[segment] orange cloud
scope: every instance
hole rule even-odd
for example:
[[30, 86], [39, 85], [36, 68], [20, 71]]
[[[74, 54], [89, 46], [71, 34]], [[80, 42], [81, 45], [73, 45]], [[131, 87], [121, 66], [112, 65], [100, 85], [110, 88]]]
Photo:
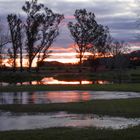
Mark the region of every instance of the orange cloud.
[[[77, 54], [75, 50], [74, 44], [70, 44], [67, 48], [57, 46], [51, 47], [50, 51], [51, 50], [53, 51], [48, 58], [45, 59], [45, 61], [57, 61], [63, 63], [77, 63], [79, 62], [79, 58], [77, 58]], [[26, 66], [27, 68], [28, 64], [28, 60], [24, 58], [23, 61], [23, 66]], [[35, 67], [37, 64], [37, 58], [35, 58], [33, 62], [32, 67]], [[8, 61], [8, 59], [5, 59], [3, 63], [4, 64], [7, 66], [12, 66], [7, 63]], [[21, 60], [17, 59], [17, 65], [19, 68], [20, 64], [20, 61]], [[87, 53], [89, 52], [85, 53], [86, 57], [88, 55], [91, 55], [91, 53]]]
[[74, 48], [71, 46], [69, 46], [66, 48], [59, 46], [54, 46], [53, 48], [52, 46], [50, 50], [54, 51], [52, 52], [56, 52], [60, 53], [59, 52], [61, 53], [64, 52], [62, 53], [69, 52], [67, 53], [71, 52], [75, 52]]

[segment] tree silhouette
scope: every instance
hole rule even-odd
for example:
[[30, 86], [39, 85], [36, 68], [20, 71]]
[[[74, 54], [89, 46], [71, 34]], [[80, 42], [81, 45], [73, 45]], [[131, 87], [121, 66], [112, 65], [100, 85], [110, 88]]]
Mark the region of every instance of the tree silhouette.
[[[40, 45], [38, 48], [39, 48], [38, 58], [37, 62], [38, 64], [43, 62], [49, 55], [51, 51], [49, 49], [51, 45], [54, 41], [55, 39], [59, 34], [59, 26], [58, 26], [63, 18], [64, 18], [64, 16], [59, 14], [54, 14], [50, 9], [46, 8], [45, 9], [45, 15], [43, 17], [43, 22], [42, 24]], [[39, 65], [38, 66], [39, 68]]]
[[125, 53], [129, 53], [128, 52], [130, 49], [128, 45], [128, 44], [123, 41], [121, 41], [113, 40], [111, 45], [110, 46], [110, 51], [111, 53], [114, 57]]
[[12, 64], [14, 72], [16, 69], [16, 60], [18, 56], [18, 50], [20, 47], [20, 58], [21, 70], [22, 68], [22, 45], [21, 36], [22, 22], [20, 18], [16, 15], [15, 14], [11, 14], [7, 16], [7, 19], [9, 27], [11, 38], [12, 47], [9, 49], [8, 48], [8, 52], [11, 60], [12, 58], [13, 60], [13, 64]]
[[[76, 23], [70, 22], [68, 23], [68, 27], [71, 33], [73, 39], [76, 44], [76, 51], [78, 54], [80, 60], [79, 61], [80, 65], [82, 64], [82, 60], [84, 56], [85, 52], [86, 52], [90, 50], [93, 54], [95, 54], [97, 50], [98, 45], [99, 47], [99, 41], [101, 46], [101, 40], [105, 34], [105, 31], [104, 27], [96, 22], [94, 13], [88, 12], [84, 9], [79, 9], [81, 10], [76, 10], [74, 15], [76, 20]], [[104, 43], [103, 40], [102, 43]]]
[[101, 34], [98, 38], [98, 41], [96, 41], [95, 45], [97, 45], [91, 48], [90, 49], [90, 50], [94, 56], [95, 53], [97, 53], [99, 54], [97, 55], [102, 54], [100, 55], [106, 57], [106, 54], [110, 54], [111, 48], [112, 43], [113, 39], [110, 34], [109, 29], [107, 26], [103, 27], [102, 25], [102, 30], [101, 28], [102, 32]]
[[8, 44], [9, 42], [10, 44], [10, 39], [7, 32], [7, 34], [4, 33], [6, 32], [3, 32], [3, 27], [1, 23], [0, 25], [0, 67], [2, 67], [3, 63], [3, 58], [4, 50], [4, 46]]
[[30, 3], [28, 0], [22, 8], [23, 10], [26, 14], [27, 15], [25, 23], [26, 42], [26, 49], [28, 54], [29, 66], [29, 71], [30, 71], [32, 64], [32, 63], [36, 56], [38, 56], [38, 61], [42, 61], [47, 57], [49, 52], [48, 50], [51, 45], [58, 34], [58, 26], [60, 22], [63, 18], [63, 15], [57, 14], [55, 14], [49, 9], [42, 4], [38, 4], [38, 1], [36, 0], [32, 0]]
[[123, 41], [119, 41], [113, 40], [112, 44], [110, 46], [110, 53], [111, 53], [113, 57], [112, 59], [112, 63], [113, 67], [117, 69], [116, 74], [118, 81], [120, 84], [122, 81], [122, 76], [125, 74], [123, 73], [125, 68], [128, 67], [129, 64], [129, 60], [128, 55], [125, 55], [129, 52], [130, 48], [129, 50], [129, 45]]

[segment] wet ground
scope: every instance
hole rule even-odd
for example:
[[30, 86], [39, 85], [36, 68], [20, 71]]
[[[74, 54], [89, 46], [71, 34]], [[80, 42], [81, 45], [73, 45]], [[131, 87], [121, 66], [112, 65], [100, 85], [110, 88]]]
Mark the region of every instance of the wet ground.
[[106, 100], [113, 99], [119, 99], [136, 98], [140, 98], [140, 93], [134, 92], [117, 92], [109, 91], [111, 92], [105, 91], [41, 91], [37, 92], [6, 92], [0, 93], [0, 104], [39, 104], [56, 103], [62, 103], [75, 102], [86, 101], [95, 99], [102, 99]]
[[92, 114], [69, 114], [66, 112], [49, 113], [45, 114], [41, 113], [42, 114], [32, 114], [22, 113], [18, 114], [7, 112], [0, 112], [0, 131], [15, 130], [35, 129], [40, 128], [40, 129], [44, 128], [59, 127], [81, 127], [79, 128], [88, 127], [107, 128], [118, 129], [122, 129], [138, 125], [140, 125], [140, 118], [130, 119], [132, 118], [114, 117], [104, 116], [100, 117], [96, 115]]

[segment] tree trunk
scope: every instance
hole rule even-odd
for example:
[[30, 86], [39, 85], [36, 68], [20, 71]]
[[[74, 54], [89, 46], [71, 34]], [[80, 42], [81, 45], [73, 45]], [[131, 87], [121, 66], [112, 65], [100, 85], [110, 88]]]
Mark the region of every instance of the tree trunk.
[[36, 73], [39, 73], [40, 69], [40, 66], [37, 65], [36, 69]]
[[14, 57], [13, 68], [13, 72], [17, 71], [16, 70], [16, 55], [14, 53]]
[[23, 62], [22, 49], [20, 45], [20, 72], [24, 71], [23, 70]]
[[1, 53], [0, 56], [0, 70], [2, 68], [3, 60]]
[[82, 55], [80, 53], [80, 57], [79, 66], [79, 73], [83, 72], [82, 71]]
[[29, 69], [28, 67], [29, 74], [31, 71], [31, 67], [32, 63], [30, 61], [29, 63]]

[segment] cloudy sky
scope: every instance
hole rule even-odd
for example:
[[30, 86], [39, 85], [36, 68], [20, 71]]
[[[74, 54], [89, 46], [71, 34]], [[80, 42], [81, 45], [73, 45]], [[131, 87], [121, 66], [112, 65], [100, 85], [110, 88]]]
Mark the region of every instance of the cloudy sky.
[[[76, 9], [81, 9], [86, 8], [87, 10], [95, 13], [97, 21], [102, 24], [108, 26], [113, 37], [119, 40], [123, 40], [129, 42], [133, 47], [133, 49], [138, 49], [139, 47], [139, 42], [137, 38], [135, 37], [139, 34], [138, 26], [136, 22], [138, 18], [139, 10], [138, 11], [139, 7], [140, 1], [138, 5], [138, 0], [37, 0], [42, 3], [51, 9], [55, 12], [60, 13], [65, 15], [65, 20], [64, 18], [63, 23], [60, 28], [60, 34], [53, 45], [54, 50], [55, 49], [56, 53], [57, 51], [66, 52], [73, 49], [72, 47], [73, 41], [70, 36], [70, 34], [67, 28], [66, 24], [70, 21], [74, 20], [73, 15]], [[7, 14], [12, 13], [18, 13], [22, 14], [21, 8], [25, 1], [26, 0], [0, 0], [0, 15], [1, 19], [5, 18]]]

